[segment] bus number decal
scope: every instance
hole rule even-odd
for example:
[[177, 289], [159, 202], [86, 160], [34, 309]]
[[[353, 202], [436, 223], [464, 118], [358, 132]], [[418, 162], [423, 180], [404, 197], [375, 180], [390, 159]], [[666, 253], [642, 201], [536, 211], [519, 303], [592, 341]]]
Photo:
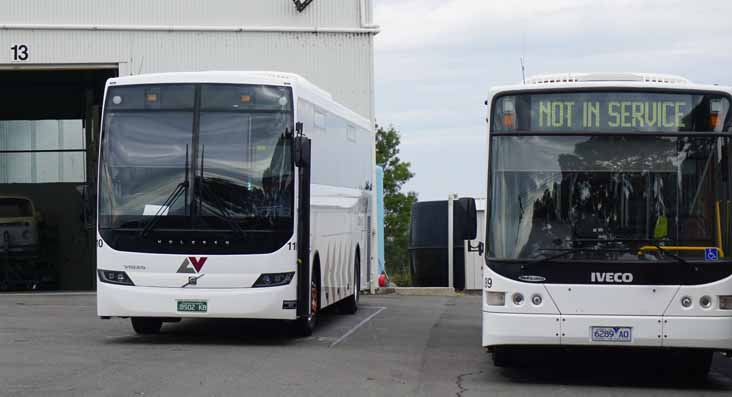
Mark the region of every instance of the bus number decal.
[[296, 242], [289, 242], [288, 245], [288, 249], [292, 251], [296, 250]]
[[24, 44], [17, 44], [10, 48], [13, 53], [13, 61], [27, 61], [30, 55], [30, 51], [28, 46]]
[[485, 288], [487, 289], [491, 289], [493, 283], [492, 278], [486, 278], [485, 281]]

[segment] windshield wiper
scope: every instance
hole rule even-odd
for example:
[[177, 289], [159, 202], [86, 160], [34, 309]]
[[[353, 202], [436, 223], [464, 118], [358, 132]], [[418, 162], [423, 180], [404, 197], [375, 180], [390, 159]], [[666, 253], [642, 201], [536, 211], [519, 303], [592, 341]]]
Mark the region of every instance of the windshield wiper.
[[653, 246], [660, 252], [662, 257], [668, 256], [676, 260], [680, 263], [690, 267], [692, 266], [689, 262], [677, 255], [670, 252], [665, 247], [661, 246], [657, 240], [649, 239], [636, 239], [636, 241], [647, 243]]
[[187, 213], [188, 200], [187, 200], [189, 185], [190, 187], [189, 178], [189, 146], [186, 145], [185, 175], [185, 179], [177, 185], [175, 189], [168, 197], [152, 218], [151, 220], [146, 223], [143, 230], [137, 236], [141, 238], [147, 237], [152, 230], [156, 227], [162, 217], [166, 216], [166, 213], [185, 191], [186, 199], [184, 205], [184, 211]]
[[546, 257], [542, 259], [536, 261], [531, 264], [541, 264], [551, 262], [556, 259], [562, 258], [576, 253], [583, 252], [596, 252], [601, 253], [624, 252], [631, 252], [631, 249], [621, 248], [609, 248], [587, 247], [583, 247], [579, 248], [569, 248], [558, 254]]
[[[213, 205], [221, 214], [212, 213], [213, 216], [227, 224], [230, 230], [244, 238], [248, 237], [246, 233], [237, 222], [233, 221], [221, 197], [214, 191], [207, 186], [204, 174], [204, 165], [205, 145], [202, 145], [200, 171], [200, 190], [205, 192], [213, 200], [208, 203]], [[201, 206], [199, 203], [199, 213]], [[199, 201], [200, 199], [200, 193], [199, 195]]]
[[661, 246], [658, 240], [643, 238], [633, 238], [609, 239], [605, 240], [597, 239], [588, 239], [582, 238], [581, 241], [592, 241], [615, 242], [640, 242], [649, 244], [657, 249], [660, 253], [662, 257], [668, 256], [674, 259], [680, 263], [689, 266], [693, 266], [689, 262], [677, 255], [672, 253], [663, 246]]

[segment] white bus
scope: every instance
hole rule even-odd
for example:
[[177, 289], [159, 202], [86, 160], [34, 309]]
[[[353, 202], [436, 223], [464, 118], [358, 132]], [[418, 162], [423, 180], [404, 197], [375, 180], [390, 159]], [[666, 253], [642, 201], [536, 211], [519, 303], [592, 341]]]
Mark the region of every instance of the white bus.
[[512, 365], [517, 351], [532, 347], [618, 347], [656, 350], [661, 356], [682, 357], [673, 363], [685, 374], [707, 375], [714, 351], [732, 352], [732, 113], [730, 109], [730, 88], [693, 84], [681, 77], [637, 74], [566, 74], [530, 78], [525, 84], [494, 88], [488, 100], [489, 145], [486, 259], [482, 308], [482, 345], [492, 352], [496, 366]]
[[321, 309], [337, 304], [342, 312], [356, 312], [361, 288], [366, 284], [375, 163], [373, 129], [369, 121], [335, 102], [330, 95], [297, 75], [272, 72], [203, 72], [144, 75], [111, 79], [107, 84], [103, 115], [98, 188], [97, 284], [98, 315], [102, 318], [129, 317], [137, 334], [159, 333], [162, 324], [186, 318], [234, 318], [290, 320], [303, 335], [311, 334]]

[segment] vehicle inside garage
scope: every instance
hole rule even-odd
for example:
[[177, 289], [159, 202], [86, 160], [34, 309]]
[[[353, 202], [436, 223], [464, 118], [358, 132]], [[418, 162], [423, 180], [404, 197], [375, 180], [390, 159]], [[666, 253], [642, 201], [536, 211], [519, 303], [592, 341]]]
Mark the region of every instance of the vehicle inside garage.
[[87, 290], [95, 287], [95, 206], [97, 150], [100, 113], [106, 80], [119, 74], [116, 68], [36, 69], [0, 70], [0, 189], [0, 290]]

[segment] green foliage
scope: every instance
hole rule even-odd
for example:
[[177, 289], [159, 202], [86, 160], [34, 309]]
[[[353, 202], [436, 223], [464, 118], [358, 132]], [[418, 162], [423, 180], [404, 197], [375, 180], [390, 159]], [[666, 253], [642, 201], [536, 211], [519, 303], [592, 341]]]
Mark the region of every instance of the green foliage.
[[400, 134], [392, 125], [387, 129], [377, 125], [376, 142], [376, 162], [384, 168], [385, 254], [385, 262], [386, 270], [393, 282], [400, 286], [406, 286], [411, 285], [409, 266], [408, 244], [411, 207], [417, 200], [417, 194], [413, 192], [402, 193], [402, 186], [415, 175], [410, 170], [411, 163], [402, 161], [399, 157]]

